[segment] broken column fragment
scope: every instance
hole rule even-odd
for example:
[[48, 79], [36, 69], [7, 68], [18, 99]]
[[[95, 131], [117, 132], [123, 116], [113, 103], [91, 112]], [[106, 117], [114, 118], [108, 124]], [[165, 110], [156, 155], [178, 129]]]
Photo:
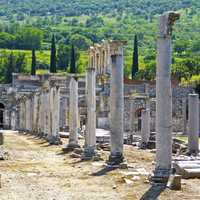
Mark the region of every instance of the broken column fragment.
[[76, 148], [78, 148], [80, 147], [78, 143], [78, 127], [79, 129], [78, 122], [78, 112], [79, 114], [78, 107], [78, 78], [74, 76], [71, 77], [70, 86], [69, 85], [70, 89], [69, 108], [69, 142], [63, 149], [63, 151], [70, 151]]
[[188, 128], [188, 153], [191, 154], [197, 154], [199, 151], [199, 95], [197, 94], [189, 94], [188, 103], [189, 107], [189, 111]]
[[142, 110], [142, 120], [141, 135], [141, 148], [146, 148], [148, 144], [150, 136], [150, 110], [148, 109], [144, 109], [146, 110]]

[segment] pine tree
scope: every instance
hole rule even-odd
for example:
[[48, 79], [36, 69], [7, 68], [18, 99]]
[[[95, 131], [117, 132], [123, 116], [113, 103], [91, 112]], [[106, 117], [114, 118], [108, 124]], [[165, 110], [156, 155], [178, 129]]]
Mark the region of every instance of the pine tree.
[[137, 73], [139, 68], [138, 59], [138, 44], [137, 35], [135, 35], [134, 42], [134, 48], [133, 55], [132, 70], [132, 79], [134, 79], [134, 77], [135, 77]]
[[51, 48], [51, 52], [50, 67], [50, 73], [56, 73], [57, 69], [56, 71], [56, 46], [55, 41], [55, 37], [53, 34], [52, 39]]
[[32, 52], [32, 62], [31, 71], [31, 75], [34, 75], [32, 76], [36, 75], [36, 60], [35, 49], [33, 49]]
[[70, 73], [74, 73], [75, 75], [76, 71], [76, 58], [74, 45], [72, 45], [71, 48], [71, 56], [70, 69]]

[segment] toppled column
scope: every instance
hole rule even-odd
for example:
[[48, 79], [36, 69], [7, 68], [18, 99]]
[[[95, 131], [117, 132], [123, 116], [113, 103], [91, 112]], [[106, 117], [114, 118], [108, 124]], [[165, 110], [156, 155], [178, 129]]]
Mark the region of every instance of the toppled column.
[[146, 148], [148, 144], [150, 136], [150, 111], [149, 109], [145, 109], [144, 111], [143, 109], [141, 114], [142, 120], [141, 135], [141, 148]]
[[156, 86], [156, 150], [156, 168], [154, 172], [154, 176], [152, 179], [154, 182], [163, 183], [165, 184], [167, 182], [171, 172], [172, 150], [172, 102], [171, 79], [171, 74], [172, 50], [171, 40], [172, 30], [173, 23], [181, 16], [177, 13], [173, 12], [169, 12], [164, 14], [160, 16], [159, 21], [159, 31], [157, 43], [157, 63]]
[[111, 102], [110, 106], [111, 106], [110, 112], [111, 124], [111, 152], [108, 163], [110, 165], [117, 165], [123, 162], [124, 158], [123, 153], [123, 146], [124, 124], [123, 120], [124, 108], [124, 82], [123, 77], [124, 79], [123, 66], [123, 47], [124, 43], [119, 41], [112, 41], [111, 43], [110, 41], [111, 55], [112, 66], [111, 85]]
[[85, 143], [84, 156], [88, 158], [92, 158], [95, 154], [96, 146], [96, 77], [95, 68], [88, 68], [87, 73], [87, 89], [86, 87], [87, 95], [87, 126], [86, 132]]
[[74, 150], [73, 149], [81, 146], [78, 145], [78, 127], [79, 129], [78, 122], [78, 112], [79, 114], [78, 107], [78, 82], [76, 77], [71, 77], [70, 86], [69, 85], [70, 89], [69, 108], [69, 141], [68, 145], [63, 148], [64, 151]]
[[188, 104], [189, 106], [189, 112], [188, 129], [188, 153], [191, 154], [197, 154], [199, 151], [199, 95], [197, 94], [189, 94]]
[[182, 111], [183, 125], [183, 134], [187, 134], [187, 102], [185, 98], [183, 99], [182, 100]]

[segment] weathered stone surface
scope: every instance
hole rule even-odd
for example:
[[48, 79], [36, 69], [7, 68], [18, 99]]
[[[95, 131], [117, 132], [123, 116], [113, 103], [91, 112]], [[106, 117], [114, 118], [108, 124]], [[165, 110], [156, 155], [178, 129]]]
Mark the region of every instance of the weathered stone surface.
[[156, 86], [156, 144], [156, 149], [157, 147], [156, 156], [156, 167], [152, 181], [157, 182], [166, 182], [171, 172], [172, 150], [172, 101], [171, 78], [171, 72], [172, 52], [171, 41], [172, 27], [175, 21], [179, 18], [179, 14], [173, 12], [169, 12], [164, 14], [160, 16], [159, 21], [159, 32], [157, 42], [157, 63]]
[[182, 176], [180, 175], [171, 175], [168, 182], [167, 186], [172, 190], [181, 190], [181, 180]]

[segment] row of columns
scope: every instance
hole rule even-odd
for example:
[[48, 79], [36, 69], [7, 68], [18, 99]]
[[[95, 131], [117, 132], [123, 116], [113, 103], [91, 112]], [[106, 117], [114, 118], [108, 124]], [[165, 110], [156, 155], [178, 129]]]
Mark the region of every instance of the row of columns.
[[[59, 128], [60, 122], [59, 124], [60, 104], [60, 92], [59, 87], [55, 86], [52, 87], [43, 89], [40, 91], [35, 92], [27, 95], [23, 95], [21, 99], [20, 97], [19, 103], [18, 110], [14, 110], [11, 118], [12, 124], [12, 129], [18, 129], [22, 131], [31, 132], [38, 135], [46, 137], [50, 143], [54, 144], [59, 142]], [[17, 118], [16, 116], [18, 112], [19, 117]]]
[[[179, 17], [179, 14], [172, 12], [160, 16], [160, 20], [157, 47], [158, 52], [157, 57], [156, 102], [156, 149], [156, 166], [153, 179], [154, 181], [158, 182], [167, 180], [171, 172], [172, 150], [172, 99], [170, 70], [171, 62], [171, 40], [172, 26]], [[109, 41], [109, 58], [111, 65], [111, 91], [110, 114], [111, 122], [110, 126], [111, 138], [111, 150], [108, 162], [109, 165], [117, 165], [124, 161], [123, 150], [124, 129], [123, 118], [124, 109], [123, 62], [123, 48], [124, 42], [116, 41]], [[43, 101], [44, 95], [39, 94], [34, 95], [34, 115], [33, 126], [35, 129], [40, 128], [39, 132], [44, 132], [44, 130], [48, 130], [48, 140], [55, 140], [59, 137], [58, 133], [59, 129], [59, 95], [59, 88], [52, 86], [46, 97], [47, 101]], [[87, 71], [87, 122], [85, 148], [84, 155], [91, 157], [95, 154], [96, 144], [96, 112], [95, 69], [98, 70], [98, 62], [90, 61], [91, 65]], [[70, 83], [69, 116], [69, 143], [65, 146], [72, 149], [79, 147], [78, 142], [78, 84], [77, 77], [73, 76]], [[197, 138], [196, 132], [198, 128], [197, 126], [195, 117], [198, 113], [193, 106], [196, 105], [196, 97], [191, 96], [189, 99], [189, 106], [192, 110], [189, 116], [189, 123], [192, 124], [190, 128], [192, 137], [190, 137], [189, 141], [194, 147], [198, 147], [195, 142]], [[142, 128], [142, 133], [146, 134], [147, 131], [150, 135], [149, 117], [150, 119], [150, 114], [148, 109], [142, 112], [143, 123]], [[26, 107], [23, 102], [20, 105], [20, 119], [25, 119]], [[22, 121], [20, 121], [20, 128], [25, 128], [30, 126]], [[44, 102], [48, 102], [49, 107], [41, 106]], [[147, 142], [148, 138], [145, 136], [143, 141]], [[43, 111], [44, 107], [47, 110]], [[46, 119], [46, 124], [43, 120]], [[43, 114], [45, 115], [43, 119]]]

